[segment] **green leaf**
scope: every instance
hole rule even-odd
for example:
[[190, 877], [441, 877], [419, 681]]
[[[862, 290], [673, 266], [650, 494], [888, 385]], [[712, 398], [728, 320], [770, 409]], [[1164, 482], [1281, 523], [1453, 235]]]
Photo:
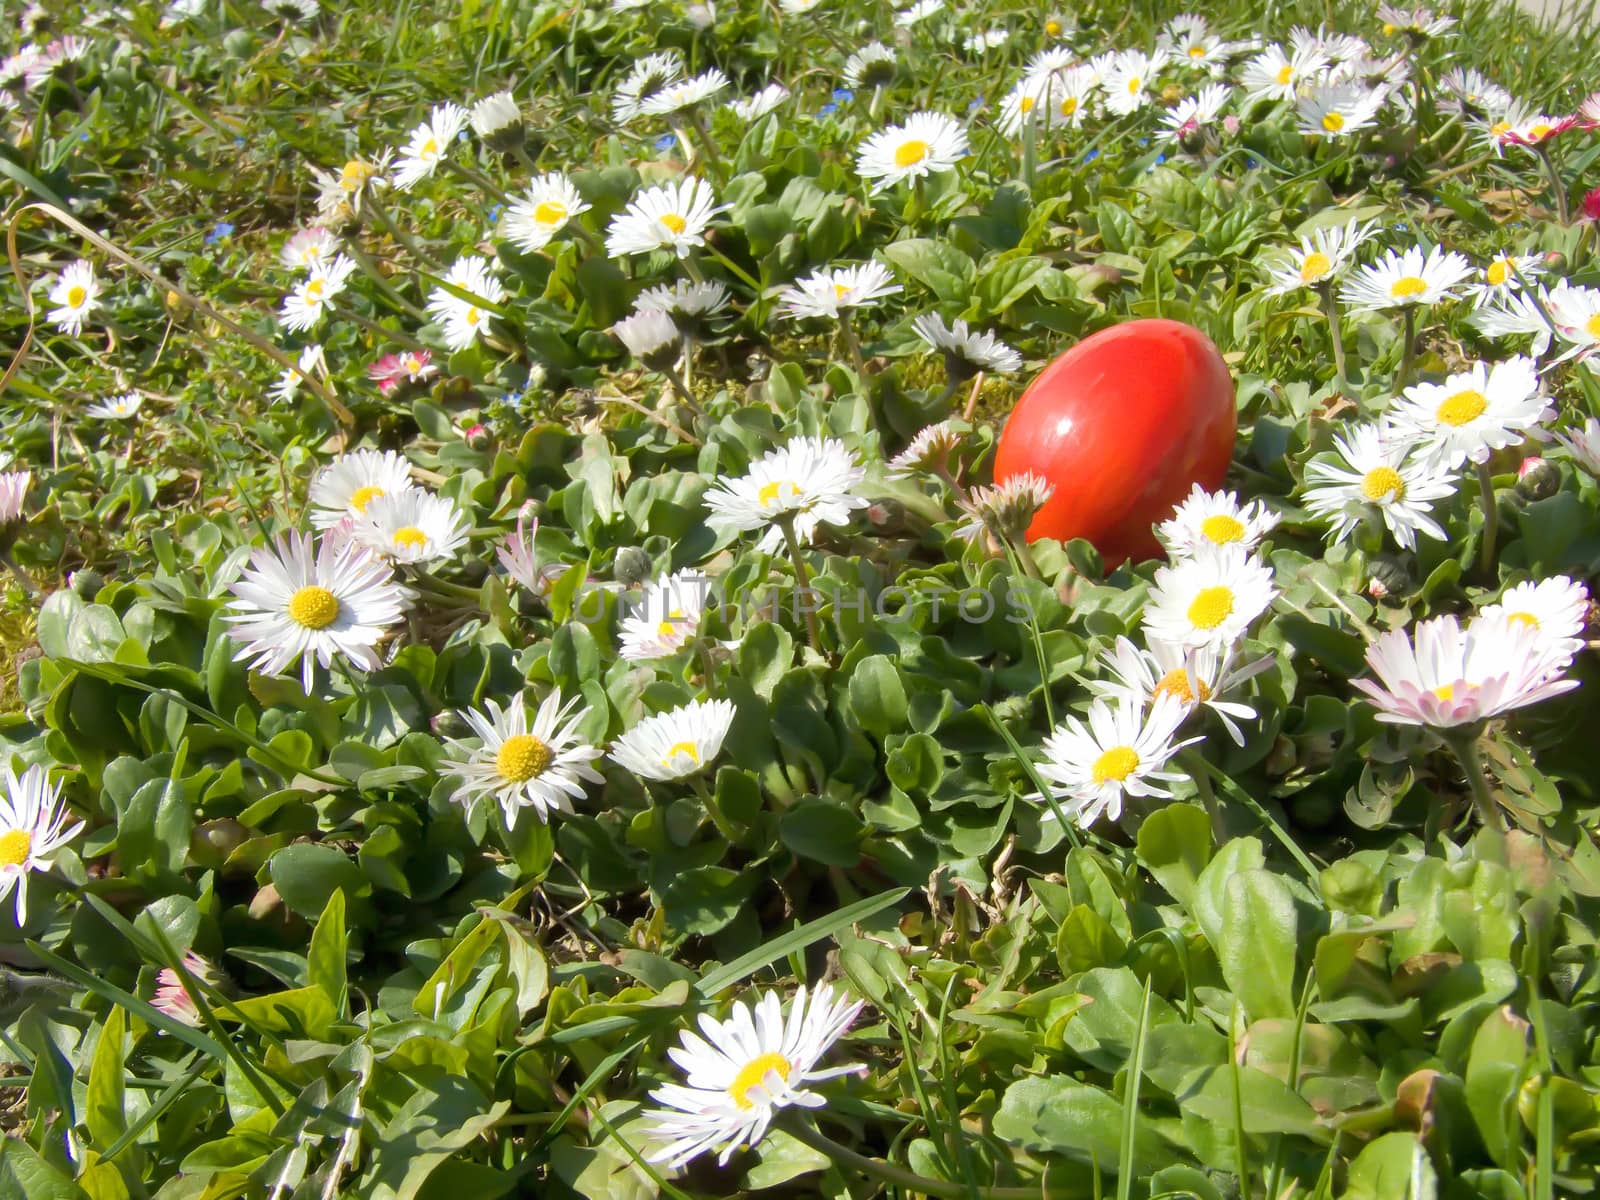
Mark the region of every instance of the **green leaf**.
[[[1240, 1066], [1237, 1070], [1238, 1092], [1238, 1118], [1243, 1132], [1254, 1135], [1289, 1134], [1309, 1138], [1325, 1145], [1332, 1140], [1332, 1133], [1319, 1123], [1315, 1109], [1280, 1079], [1255, 1068]], [[1178, 1097], [1179, 1106], [1186, 1112], [1220, 1129], [1232, 1130], [1235, 1124], [1234, 1070], [1225, 1065], [1203, 1070]]]
[[1224, 978], [1237, 995], [1252, 1019], [1292, 1016], [1296, 1010], [1294, 985], [1297, 937], [1297, 915], [1291, 890], [1281, 876], [1255, 868], [1230, 877], [1224, 893], [1222, 942], [1215, 948]]
[[1508, 1170], [1518, 1170], [1523, 1131], [1516, 1109], [1518, 1092], [1530, 1064], [1528, 1051], [1529, 1023], [1505, 1005], [1492, 1011], [1479, 1027], [1472, 1042], [1464, 1075], [1467, 1105], [1484, 1143], [1495, 1162]]
[[0, 1137], [0, 1195], [15, 1196], [22, 1200], [86, 1200], [86, 1193], [70, 1178], [56, 1169], [34, 1151], [20, 1136]]
[[84, 1115], [87, 1126], [96, 1146], [102, 1149], [108, 1148], [118, 1140], [126, 1129], [124, 1093], [125, 1014], [121, 1007], [112, 1007], [102, 1026], [90, 1066]]
[[1171, 896], [1187, 909], [1192, 908], [1198, 879], [1211, 858], [1212, 844], [1210, 821], [1204, 810], [1192, 805], [1174, 803], [1158, 808], [1142, 824], [1137, 835], [1136, 852], [1139, 860]]
[[307, 955], [307, 983], [320, 989], [327, 995], [336, 1013], [343, 1013], [347, 983], [346, 955], [345, 900], [342, 890], [335, 890], [330, 897], [313, 931]]
[[[1122, 1105], [1108, 1093], [1061, 1076], [1021, 1079], [1008, 1087], [992, 1122], [994, 1135], [1031, 1152], [1055, 1153], [1112, 1174], [1116, 1173], [1122, 1148], [1123, 1126]], [[1129, 1158], [1139, 1176], [1167, 1155], [1163, 1142], [1148, 1125], [1141, 1124], [1129, 1144]]]
[[1224, 899], [1229, 878], [1243, 871], [1262, 868], [1265, 861], [1261, 843], [1254, 837], [1234, 838], [1221, 847], [1197, 879], [1191, 910], [1202, 932], [1214, 950], [1218, 950], [1225, 939]]
[[860, 842], [866, 827], [855, 813], [838, 802], [807, 796], [784, 812], [778, 823], [778, 835], [783, 845], [799, 857], [837, 867], [852, 867], [861, 861]]
[[1438, 1179], [1428, 1152], [1413, 1132], [1397, 1131], [1384, 1134], [1365, 1146], [1349, 1167], [1346, 1188], [1339, 1200], [1393, 1200], [1402, 1196], [1406, 1200], [1434, 1200], [1438, 1193]]
[[964, 303], [969, 297], [976, 274], [976, 266], [971, 258], [942, 239], [914, 239], [893, 242], [882, 251], [889, 262], [934, 292], [941, 300]]
[[891, 659], [883, 655], [870, 655], [860, 661], [851, 675], [848, 688], [851, 710], [863, 729], [881, 736], [900, 731], [905, 727], [907, 715], [907, 699], [900, 672]]
[[316, 843], [297, 843], [278, 851], [269, 862], [270, 877], [283, 900], [294, 912], [309, 919], [321, 914], [336, 891], [342, 890], [348, 895], [363, 895], [371, 892], [370, 884], [358, 866], [342, 852], [332, 847]]
[[771, 963], [798, 953], [818, 941], [828, 938], [896, 904], [907, 896], [911, 889], [899, 888], [857, 901], [770, 940], [762, 946], [703, 975], [694, 988], [704, 997], [711, 998], [725, 988]]

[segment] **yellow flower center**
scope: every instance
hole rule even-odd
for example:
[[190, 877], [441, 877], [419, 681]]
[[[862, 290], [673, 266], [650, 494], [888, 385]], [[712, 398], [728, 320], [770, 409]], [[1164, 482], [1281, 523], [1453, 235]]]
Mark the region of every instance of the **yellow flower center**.
[[27, 830], [17, 829], [0, 834], [0, 867], [19, 867], [26, 863], [31, 852], [32, 836]]
[[1188, 53], [1189, 56], [1196, 59], [1205, 57], [1206, 51], [1203, 46], [1196, 45], [1189, 48]]
[[1486, 270], [1486, 277], [1489, 284], [1497, 287], [1503, 285], [1508, 279], [1510, 272], [1509, 266], [1506, 261], [1497, 259], [1490, 264]]
[[400, 356], [400, 366], [409, 374], [414, 374], [420, 370], [423, 364], [418, 356], [413, 353], [407, 353]]
[[1329, 256], [1319, 251], [1314, 251], [1306, 256], [1300, 268], [1299, 275], [1302, 283], [1308, 284], [1316, 282], [1325, 277], [1332, 269], [1332, 262]]
[[476, 326], [482, 322], [482, 313], [477, 307], [470, 307], [466, 310], [465, 317], [465, 321], [472, 326]]
[[1505, 120], [1501, 120], [1493, 124], [1490, 128], [1490, 133], [1497, 137], [1504, 134], [1512, 128], [1511, 122]]
[[76, 308], [82, 306], [88, 296], [85, 288], [79, 285], [75, 285], [69, 289], [67, 296], [67, 303], [68, 307]]
[[349, 507], [358, 513], [364, 513], [369, 503], [373, 500], [384, 495], [384, 489], [373, 485], [366, 485], [355, 490], [350, 497], [348, 503]]
[[660, 223], [675, 235], [681, 234], [685, 231], [687, 223], [684, 217], [675, 213], [667, 213], [659, 218]]
[[747, 1110], [754, 1106], [748, 1094], [756, 1087], [762, 1085], [770, 1073], [776, 1074], [786, 1083], [793, 1067], [786, 1058], [775, 1052], [768, 1052], [757, 1057], [741, 1068], [726, 1090], [738, 1109]]
[[687, 741], [681, 741], [673, 745], [662, 758], [662, 765], [669, 767], [676, 766], [676, 761], [680, 756], [686, 756], [692, 765], [699, 766], [701, 759], [694, 743]]
[[1397, 31], [1397, 27], [1392, 23], [1386, 22], [1382, 27], [1382, 31], [1385, 36], [1391, 36]]
[[375, 168], [365, 163], [355, 160], [350, 160], [344, 166], [341, 172], [340, 185], [343, 190], [348, 193], [358, 192], [376, 172]]
[[439, 148], [437, 140], [430, 136], [423, 144], [419, 151], [418, 157], [424, 159], [438, 156]]
[[1345, 127], [1346, 121], [1344, 116], [1336, 111], [1325, 114], [1321, 120], [1321, 124], [1325, 131], [1332, 133], [1338, 133]]
[[658, 624], [657, 633], [658, 637], [664, 640], [676, 638], [680, 631], [681, 625], [686, 619], [686, 614], [680, 609], [674, 609], [668, 614], [667, 618]]
[[1068, 97], [1061, 102], [1060, 111], [1063, 116], [1070, 116], [1074, 115], [1078, 107], [1078, 101], [1076, 97]]
[[429, 539], [427, 534], [419, 528], [414, 526], [404, 526], [394, 532], [392, 536], [392, 544], [397, 548], [420, 548], [426, 545]]
[[1024, 114], [1030, 113], [1035, 106], [1036, 102], [1034, 98], [1030, 96], [1024, 96], [1020, 99], [1019, 106], [1020, 112]]
[[758, 493], [758, 502], [764, 509], [780, 503], [786, 493], [791, 497], [797, 495], [800, 490], [798, 485], [791, 481], [772, 481], [762, 486]]
[[1294, 73], [1294, 68], [1290, 64], [1286, 64], [1278, 70], [1275, 78], [1276, 82], [1279, 86], [1286, 86], [1292, 81]]
[[1220, 585], [1203, 589], [1198, 592], [1187, 611], [1187, 619], [1196, 628], [1206, 630], [1215, 629], [1232, 614], [1234, 607], [1234, 595], [1230, 588]]
[[1588, 318], [1585, 323], [1584, 328], [1587, 334], [1593, 338], [1600, 339], [1600, 312]]
[[312, 302], [319, 301], [325, 288], [325, 282], [321, 279], [311, 279], [306, 286], [306, 300]]
[[1439, 422], [1454, 427], [1458, 427], [1466, 424], [1483, 414], [1487, 407], [1487, 400], [1482, 393], [1470, 389], [1456, 393], [1445, 400], [1436, 410], [1436, 417]]
[[534, 218], [537, 223], [544, 225], [557, 225], [566, 219], [568, 211], [566, 206], [558, 202], [546, 201], [537, 205], [534, 212]]
[[1537, 140], [1541, 140], [1548, 136], [1551, 130], [1551, 125], [1541, 122], [1533, 125], [1529, 132], [1532, 137]]
[[1158, 698], [1164, 694], [1174, 695], [1186, 703], [1195, 703], [1197, 689], [1200, 701], [1209, 700], [1213, 694], [1211, 688], [1202, 680], [1196, 677], [1194, 681], [1195, 689], [1191, 689], [1188, 673], [1182, 669], [1174, 669], [1163, 676], [1154, 689], [1153, 698]]
[[1507, 618], [1508, 622], [1519, 623], [1536, 629], [1540, 628], [1540, 622], [1534, 614], [1524, 611], [1509, 614]]
[[1135, 76], [1129, 79], [1127, 85], [1127, 91], [1129, 95], [1137, 95], [1142, 85], [1142, 78]]
[[1417, 276], [1406, 276], [1399, 279], [1392, 284], [1390, 290], [1392, 299], [1404, 299], [1424, 293], [1428, 287], [1425, 280]]
[[290, 599], [288, 605], [288, 615], [293, 621], [308, 629], [319, 630], [331, 625], [338, 617], [340, 610], [340, 602], [328, 589], [315, 585], [308, 585], [297, 590]]
[[1391, 467], [1382, 466], [1369, 471], [1364, 477], [1361, 484], [1362, 495], [1369, 501], [1379, 503], [1388, 500], [1401, 500], [1405, 494], [1405, 485], [1399, 473]]
[[1210, 541], [1217, 544], [1227, 544], [1240, 541], [1246, 532], [1243, 524], [1231, 516], [1224, 514], [1216, 514], [1203, 520], [1200, 528], [1203, 536]]
[[908, 168], [922, 162], [927, 156], [930, 147], [927, 142], [916, 139], [904, 141], [896, 150], [894, 156], [895, 166], [902, 168]]
[[1430, 690], [1439, 700], [1448, 702], [1454, 699], [1454, 684], [1445, 684]]
[[524, 783], [541, 775], [547, 770], [553, 759], [552, 752], [546, 744], [529, 734], [515, 734], [505, 739], [496, 753], [495, 768], [501, 779], [511, 783]]
[[1053, 37], [1061, 35], [1062, 27], [1059, 21], [1053, 20], [1048, 20], [1044, 27], [1046, 34]]
[[1098, 784], [1109, 781], [1122, 782], [1139, 766], [1140, 760], [1138, 753], [1130, 746], [1120, 746], [1104, 751], [1096, 760], [1091, 771], [1092, 781]]

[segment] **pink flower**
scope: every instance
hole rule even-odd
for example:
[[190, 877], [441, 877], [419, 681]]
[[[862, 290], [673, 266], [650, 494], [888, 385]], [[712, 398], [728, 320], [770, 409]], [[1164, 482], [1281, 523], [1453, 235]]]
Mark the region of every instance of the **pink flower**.
[[378, 383], [380, 392], [386, 395], [393, 391], [403, 382], [420, 382], [438, 373], [438, 368], [431, 364], [431, 353], [425, 350], [386, 354], [368, 368], [368, 377]]
[[[193, 1027], [199, 1027], [202, 1023], [194, 997], [187, 990], [176, 972], [171, 968], [162, 968], [157, 977], [157, 988], [151, 1003], [154, 1008], [173, 1019]], [[218, 973], [207, 961], [192, 951], [186, 951], [183, 957], [183, 967], [189, 975], [199, 980], [214, 983], [218, 980]]]
[[1545, 465], [1545, 460], [1537, 456], [1530, 456], [1522, 461], [1518, 470], [1518, 479], [1524, 478], [1532, 472], [1539, 469]]
[[537, 517], [533, 519], [532, 528], [525, 532], [526, 510], [519, 512], [516, 534], [509, 534], [498, 551], [498, 557], [511, 579], [536, 595], [544, 595], [550, 585], [543, 577], [538, 567], [534, 549], [534, 540], [539, 524]]
[[1600, 186], [1589, 191], [1585, 194], [1581, 203], [1582, 212], [1587, 219], [1594, 220], [1600, 220]]
[[1502, 145], [1536, 146], [1574, 127], [1580, 121], [1576, 114], [1559, 117], [1540, 114], [1513, 125], [1497, 135]]
[[1600, 127], [1600, 91], [1593, 93], [1579, 106], [1578, 115], [1581, 123], [1587, 128], [1595, 128]]

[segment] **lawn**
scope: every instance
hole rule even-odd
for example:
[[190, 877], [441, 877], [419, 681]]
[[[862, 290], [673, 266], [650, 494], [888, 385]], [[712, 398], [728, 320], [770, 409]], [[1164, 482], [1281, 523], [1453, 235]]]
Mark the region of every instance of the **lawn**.
[[0, 191], [7, 248], [0, 327], [0, 1197], [53, 1200], [840, 1197], [1552, 1200], [1600, 1191], [1600, 785], [1594, 584], [1600, 573], [1600, 94], [1591, 29], [1541, 27], [1499, 0], [1423, 10], [1334, 1], [1036, 7], [869, 0], [354, 1], [144, 0], [14, 10], [0, 35]]

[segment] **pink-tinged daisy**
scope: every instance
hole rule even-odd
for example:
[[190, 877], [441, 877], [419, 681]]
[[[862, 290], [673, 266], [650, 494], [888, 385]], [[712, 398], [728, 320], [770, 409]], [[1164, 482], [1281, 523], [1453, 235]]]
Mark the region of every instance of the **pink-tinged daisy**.
[[407, 351], [386, 354], [367, 368], [367, 377], [377, 383], [381, 393], [388, 396], [403, 384], [423, 382], [438, 373], [438, 367], [431, 363], [431, 352], [427, 350]]
[[1544, 114], [1537, 114], [1512, 124], [1497, 135], [1501, 144], [1531, 147], [1540, 145], [1577, 125], [1579, 119], [1576, 114], [1557, 117]]
[[26, 923], [28, 878], [31, 872], [50, 869], [52, 857], [84, 828], [82, 821], [66, 824], [70, 814], [60, 799], [60, 782], [51, 784], [47, 771], [37, 764], [29, 766], [19, 778], [7, 763], [0, 778], [5, 793], [0, 798], [0, 902], [15, 893], [14, 911], [18, 926]]

